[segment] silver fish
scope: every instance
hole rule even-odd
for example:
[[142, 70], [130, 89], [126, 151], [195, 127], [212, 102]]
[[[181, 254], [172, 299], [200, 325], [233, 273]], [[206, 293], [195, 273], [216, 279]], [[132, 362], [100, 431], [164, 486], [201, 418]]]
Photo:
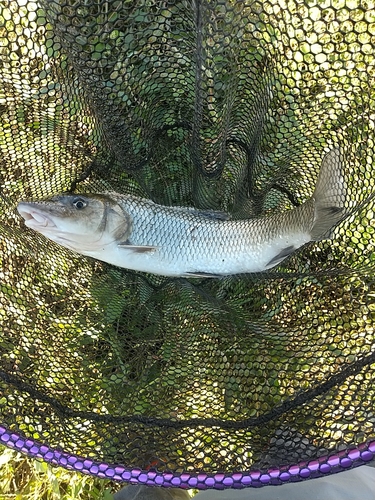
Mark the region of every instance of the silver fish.
[[329, 237], [332, 229], [343, 218], [346, 189], [342, 166], [342, 154], [339, 149], [333, 149], [324, 157], [313, 196], [304, 203], [294, 209], [261, 219], [229, 220], [220, 212], [208, 212], [191, 208], [162, 206], [146, 199], [110, 192], [95, 194], [61, 194], [47, 200], [30, 202], [22, 201], [17, 207], [27, 226], [59, 244], [78, 253], [124, 268], [168, 276], [200, 277], [204, 276], [215, 277], [240, 273], [260, 272], [276, 266], [298, 248], [307, 243]]

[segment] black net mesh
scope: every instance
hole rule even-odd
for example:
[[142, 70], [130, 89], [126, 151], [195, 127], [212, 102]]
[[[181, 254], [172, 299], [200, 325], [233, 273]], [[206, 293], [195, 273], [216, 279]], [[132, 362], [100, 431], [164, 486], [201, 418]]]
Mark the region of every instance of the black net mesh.
[[[106, 463], [134, 471], [174, 476], [207, 474], [226, 487], [250, 471], [290, 470], [291, 464], [309, 464], [307, 475], [363, 462], [372, 457], [370, 443], [374, 438], [375, 311], [374, 272], [374, 194], [375, 61], [374, 57], [375, 5], [371, 0], [163, 1], [1, 0], [0, 5], [0, 205], [0, 323], [2, 440], [28, 453], [72, 467], [80, 457], [87, 459], [81, 469], [104, 476], [95, 464]], [[213, 279], [170, 278], [122, 269], [76, 255], [27, 229], [14, 208], [21, 199], [36, 199], [62, 191], [131, 193], [167, 205], [226, 211], [235, 219], [264, 216], [294, 208], [312, 196], [324, 153], [339, 146], [345, 155], [346, 216], [336, 228], [332, 239], [308, 244], [270, 272]]]

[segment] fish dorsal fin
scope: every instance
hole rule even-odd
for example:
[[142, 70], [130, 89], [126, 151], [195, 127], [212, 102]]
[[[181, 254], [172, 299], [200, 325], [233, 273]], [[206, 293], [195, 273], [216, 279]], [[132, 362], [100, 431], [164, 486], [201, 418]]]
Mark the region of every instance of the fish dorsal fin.
[[202, 209], [197, 209], [193, 207], [172, 206], [171, 209], [196, 215], [210, 219], [224, 220], [228, 220], [232, 217], [229, 214], [223, 211], [210, 210]]

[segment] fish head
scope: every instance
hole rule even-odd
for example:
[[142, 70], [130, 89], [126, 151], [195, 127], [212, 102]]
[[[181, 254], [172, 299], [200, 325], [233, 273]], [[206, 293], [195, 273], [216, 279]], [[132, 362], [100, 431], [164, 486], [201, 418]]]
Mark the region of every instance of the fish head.
[[114, 242], [125, 241], [131, 233], [131, 218], [111, 197], [105, 194], [61, 194], [51, 198], [39, 201], [26, 202], [22, 201], [17, 205], [17, 210], [24, 219], [26, 226], [42, 234], [48, 238], [63, 246], [81, 253], [96, 251]]

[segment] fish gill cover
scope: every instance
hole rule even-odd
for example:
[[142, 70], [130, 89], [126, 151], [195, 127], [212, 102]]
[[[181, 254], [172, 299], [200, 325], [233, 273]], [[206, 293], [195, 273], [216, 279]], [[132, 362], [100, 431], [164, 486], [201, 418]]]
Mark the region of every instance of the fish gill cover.
[[[0, 5], [0, 316], [1, 442], [39, 458], [99, 476], [145, 483], [199, 488], [256, 486], [315, 476], [367, 462], [374, 456], [375, 422], [374, 243], [375, 5], [372, 0], [160, 1], [1, 0]], [[312, 196], [324, 155], [336, 147], [344, 153], [345, 215], [333, 232], [332, 239], [307, 244], [269, 272], [212, 279], [169, 278], [121, 269], [72, 253], [26, 228], [15, 209], [21, 199], [39, 199], [66, 191], [129, 193], [166, 205], [228, 212], [234, 220], [268, 216], [298, 207]]]

